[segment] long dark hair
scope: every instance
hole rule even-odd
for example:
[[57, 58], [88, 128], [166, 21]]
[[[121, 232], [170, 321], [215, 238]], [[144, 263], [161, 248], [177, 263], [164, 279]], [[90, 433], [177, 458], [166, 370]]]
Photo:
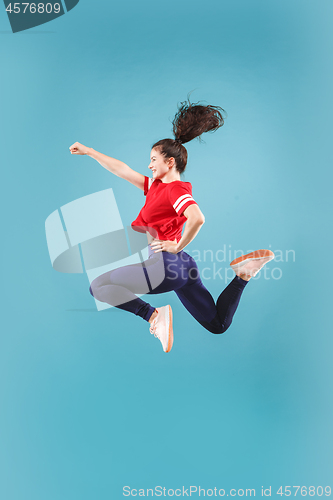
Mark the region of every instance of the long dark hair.
[[156, 149], [167, 159], [172, 157], [175, 158], [176, 170], [181, 173], [185, 170], [187, 162], [187, 149], [182, 145], [198, 137], [199, 139], [203, 132], [214, 132], [224, 124], [224, 119], [222, 114], [224, 111], [221, 107], [209, 105], [205, 106], [198, 103], [194, 104], [188, 100], [179, 104], [178, 110], [173, 121], [173, 133], [176, 139], [165, 139], [158, 141], [151, 147]]

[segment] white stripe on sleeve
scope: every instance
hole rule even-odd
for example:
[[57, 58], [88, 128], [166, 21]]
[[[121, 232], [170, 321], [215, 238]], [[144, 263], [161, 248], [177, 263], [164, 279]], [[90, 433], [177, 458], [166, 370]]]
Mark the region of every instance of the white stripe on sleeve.
[[188, 203], [190, 201], [195, 201], [192, 196], [188, 196], [190, 197], [187, 197], [181, 201], [181, 202], [175, 209], [178, 214], [180, 210], [186, 203]]
[[175, 203], [174, 203], [173, 207], [177, 212], [178, 207], [177, 206], [180, 202], [186, 198], [191, 198], [193, 197], [189, 194], [185, 194], [187, 195], [183, 195], [179, 197]]

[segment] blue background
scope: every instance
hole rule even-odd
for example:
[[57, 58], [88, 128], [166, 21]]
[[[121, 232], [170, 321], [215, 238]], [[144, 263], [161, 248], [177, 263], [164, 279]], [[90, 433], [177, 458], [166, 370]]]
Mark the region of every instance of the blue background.
[[[272, 486], [272, 498], [280, 485], [332, 486], [332, 358], [331, 281], [332, 89], [333, 7], [331, 1], [285, 0], [240, 0], [108, 2], [82, 0], [71, 12], [43, 26], [12, 35], [4, 7], [0, 15], [1, 65], [2, 265], [0, 461], [0, 497], [6, 500], [121, 499], [123, 485], [138, 488], [197, 486], [204, 488], [257, 488]], [[73, 200], [112, 186], [125, 225], [133, 220], [144, 202], [142, 192], [106, 171], [89, 157], [70, 156], [68, 147], [77, 141], [123, 161], [142, 173], [146, 173], [152, 143], [171, 134], [171, 122], [178, 104], [193, 89], [192, 101], [204, 100], [223, 107], [229, 113], [224, 128], [188, 145], [189, 159], [185, 180], [192, 182], [194, 195], [206, 217], [206, 223], [188, 251], [231, 249], [280, 248], [285, 258], [273, 265], [283, 270], [281, 279], [255, 280], [247, 287], [231, 328], [222, 336], [211, 335], [191, 318], [173, 295], [155, 297], [153, 305], [171, 304], [175, 312], [175, 341], [173, 351], [166, 356], [142, 320], [116, 309], [97, 313], [85, 275], [59, 274], [52, 269], [45, 240], [44, 221], [52, 211]], [[216, 298], [225, 285], [222, 279], [204, 281]], [[294, 249], [296, 258], [286, 262], [285, 251]], [[199, 262], [200, 268], [213, 265]]]

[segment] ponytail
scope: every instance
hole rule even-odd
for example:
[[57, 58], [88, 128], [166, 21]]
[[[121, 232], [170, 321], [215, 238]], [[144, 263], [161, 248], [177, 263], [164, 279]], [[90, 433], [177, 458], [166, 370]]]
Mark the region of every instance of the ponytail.
[[152, 148], [158, 149], [161, 154], [167, 158], [175, 157], [176, 170], [181, 173], [185, 170], [187, 162], [187, 150], [182, 144], [186, 143], [200, 136], [206, 132], [214, 132], [224, 124], [224, 119], [222, 114], [224, 111], [221, 107], [209, 105], [205, 106], [198, 104], [192, 104], [189, 100], [179, 104], [178, 110], [173, 121], [173, 132], [176, 139], [167, 139], [161, 140], [155, 143]]
[[220, 107], [209, 105], [205, 106], [198, 104], [191, 104], [189, 100], [181, 103], [173, 121], [173, 131], [175, 138], [184, 144], [192, 140], [197, 137], [200, 137], [203, 133], [211, 131], [214, 132], [224, 124], [224, 120], [222, 114], [224, 110]]

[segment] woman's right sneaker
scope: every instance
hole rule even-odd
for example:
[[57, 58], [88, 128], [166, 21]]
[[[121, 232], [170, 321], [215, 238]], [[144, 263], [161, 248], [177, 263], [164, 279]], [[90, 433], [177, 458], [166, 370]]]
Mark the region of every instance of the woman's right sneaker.
[[229, 264], [235, 272], [237, 276], [247, 279], [253, 277], [259, 272], [261, 268], [275, 257], [274, 253], [270, 250], [265, 250], [261, 249], [242, 256], [235, 259]]
[[173, 338], [172, 315], [172, 310], [170, 304], [156, 309], [157, 315], [152, 322], [150, 328], [150, 333], [152, 334], [161, 341], [164, 352], [170, 352], [173, 344]]

